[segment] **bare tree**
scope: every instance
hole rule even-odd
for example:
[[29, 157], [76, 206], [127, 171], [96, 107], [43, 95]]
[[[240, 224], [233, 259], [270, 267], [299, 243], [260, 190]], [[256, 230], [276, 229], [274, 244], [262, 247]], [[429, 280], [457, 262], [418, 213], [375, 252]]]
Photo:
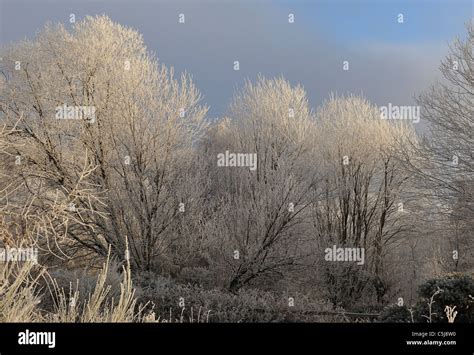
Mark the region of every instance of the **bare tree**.
[[474, 153], [474, 63], [473, 52], [474, 30], [472, 24], [467, 24], [467, 38], [455, 40], [450, 47], [450, 53], [441, 63], [440, 68], [442, 79], [434, 84], [430, 89], [416, 98], [421, 108], [422, 118], [428, 122], [429, 131], [421, 142], [405, 147], [403, 161], [410, 171], [418, 176], [419, 188], [436, 208], [431, 208], [431, 214], [437, 216], [434, 222], [437, 227], [435, 233], [446, 240], [440, 247], [446, 250], [440, 255], [432, 256], [441, 261], [443, 270], [468, 270], [472, 265], [471, 261], [474, 254], [472, 238], [474, 207], [473, 161]]
[[438, 183], [438, 186], [459, 192], [463, 189], [456, 182], [472, 179], [473, 170], [474, 120], [474, 61], [473, 52], [474, 30], [472, 24], [467, 26], [467, 38], [463, 41], [458, 39], [450, 46], [451, 52], [441, 63], [440, 70], [444, 79], [432, 86], [430, 90], [418, 97], [418, 101], [422, 108], [423, 119], [427, 120], [429, 124], [430, 134], [424, 146], [428, 153], [432, 169], [424, 171], [425, 176]]

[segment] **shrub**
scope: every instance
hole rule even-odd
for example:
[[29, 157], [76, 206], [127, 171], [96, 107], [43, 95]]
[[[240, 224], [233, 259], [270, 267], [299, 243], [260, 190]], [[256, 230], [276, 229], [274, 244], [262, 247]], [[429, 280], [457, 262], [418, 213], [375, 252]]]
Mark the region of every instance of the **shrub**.
[[455, 308], [456, 313], [454, 317], [454, 322], [463, 322], [470, 323], [474, 321], [474, 278], [470, 275], [466, 274], [452, 273], [439, 278], [431, 279], [420, 285], [418, 292], [419, 298], [413, 308], [413, 318], [409, 309], [405, 306], [391, 305], [386, 307], [382, 312], [379, 318], [381, 322], [409, 322], [413, 321], [422, 323], [427, 322], [448, 322], [448, 318], [446, 314], [446, 307]]
[[395, 303], [384, 308], [379, 318], [381, 322], [392, 323], [406, 323], [411, 321], [411, 317], [410, 312], [405, 305], [399, 306]]
[[[198, 312], [204, 316], [200, 321], [221, 322], [293, 322], [297, 321], [316, 322], [343, 321], [342, 316], [338, 316], [333, 308], [329, 303], [323, 302], [306, 295], [296, 293], [291, 296], [285, 293], [276, 293], [244, 288], [239, 290], [236, 294], [219, 289], [206, 289], [201, 286], [189, 284], [179, 284], [170, 279], [151, 274], [141, 275], [140, 282], [142, 294], [139, 300], [143, 303], [148, 302], [154, 304], [156, 314], [162, 319], [181, 322], [194, 321]], [[289, 297], [294, 297], [294, 307], [289, 307]]]
[[434, 301], [431, 307], [431, 322], [448, 322], [445, 310], [445, 306], [456, 306], [457, 316], [455, 322], [474, 322], [474, 287], [474, 280], [471, 275], [465, 274], [453, 273], [442, 277], [429, 280], [422, 284], [419, 288], [418, 293], [420, 297], [415, 308], [415, 314], [417, 321], [426, 322], [430, 312], [429, 307], [429, 302], [431, 297], [438, 289], [441, 290], [433, 299]]

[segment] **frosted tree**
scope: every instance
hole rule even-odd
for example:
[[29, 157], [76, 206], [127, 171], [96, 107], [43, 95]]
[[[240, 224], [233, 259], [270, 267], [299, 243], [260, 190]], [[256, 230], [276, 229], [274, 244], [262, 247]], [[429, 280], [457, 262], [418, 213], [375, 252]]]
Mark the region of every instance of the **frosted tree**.
[[381, 119], [380, 110], [361, 97], [331, 97], [316, 113], [317, 132], [314, 140], [317, 154], [320, 158], [319, 164], [324, 172], [323, 183], [318, 185], [315, 193], [318, 198], [312, 209], [313, 223], [316, 240], [322, 250], [333, 245], [340, 247], [361, 248], [365, 250], [365, 265], [347, 264], [343, 267], [336, 263], [330, 264], [323, 262], [323, 270], [327, 270], [327, 276], [334, 303], [349, 302], [360, 295], [368, 287], [374, 289], [379, 303], [388, 289], [385, 255], [404, 237], [411, 226], [410, 221], [413, 217], [413, 209], [410, 213], [411, 198], [409, 176], [398, 160], [399, 145], [405, 141], [414, 138], [413, 130], [407, 124], [397, 124]]
[[[21, 157], [21, 163], [8, 165], [9, 174], [14, 175], [21, 193], [16, 194], [18, 199], [27, 199], [37, 215], [54, 213], [38, 233], [42, 241], [59, 256], [88, 255], [105, 255], [110, 244], [113, 253], [123, 259], [126, 240], [128, 236], [132, 266], [142, 269], [150, 269], [155, 259], [172, 246], [176, 237], [174, 232], [183, 217], [180, 213], [180, 203], [186, 203], [188, 210], [198, 203], [199, 184], [193, 183], [193, 146], [200, 138], [206, 127], [204, 120], [207, 108], [199, 104], [201, 95], [186, 73], [176, 80], [172, 70], [160, 64], [146, 49], [141, 35], [134, 30], [114, 23], [106, 17], [88, 17], [68, 31], [63, 25], [47, 25], [34, 40], [21, 42], [3, 50], [1, 107], [2, 119], [8, 126], [16, 127], [15, 133], [9, 136], [9, 155]], [[55, 234], [54, 241], [47, 236]]]
[[[283, 79], [266, 79], [260, 76], [255, 84], [248, 82], [245, 88], [235, 96], [230, 112], [230, 118], [219, 123], [209, 153], [214, 162], [214, 184], [210, 192], [215, 202], [213, 215], [207, 226], [207, 234], [211, 237], [210, 247], [223, 269], [228, 288], [234, 291], [256, 280], [275, 280], [281, 278], [283, 273], [300, 262], [304, 253], [304, 240], [308, 236], [304, 233], [305, 213], [309, 206], [308, 191], [318, 178], [309, 160], [311, 131], [313, 127], [305, 91], [299, 86], [293, 87]], [[256, 154], [257, 165], [255, 170], [245, 167], [216, 167], [216, 156], [226, 150], [230, 152]]]

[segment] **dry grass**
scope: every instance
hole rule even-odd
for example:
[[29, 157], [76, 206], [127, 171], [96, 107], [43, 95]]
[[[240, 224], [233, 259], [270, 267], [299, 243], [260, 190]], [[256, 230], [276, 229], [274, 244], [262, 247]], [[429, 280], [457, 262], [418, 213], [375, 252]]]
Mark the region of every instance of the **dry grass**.
[[[58, 282], [49, 275], [46, 269], [31, 262], [0, 262], [0, 322], [96, 322], [153, 322], [158, 321], [152, 311], [144, 312], [146, 305], [138, 305], [131, 277], [131, 272], [129, 263], [123, 266], [122, 279], [120, 286], [120, 293], [117, 299], [110, 297], [111, 286], [106, 283], [110, 261], [108, 257], [97, 277], [97, 281], [94, 290], [89, 294], [83, 297], [78, 293], [79, 279], [74, 287], [71, 283], [68, 291], [58, 286]], [[49, 287], [55, 301], [54, 311], [48, 313], [41, 308], [41, 291], [48, 292], [48, 290], [39, 290], [37, 281], [41, 278], [45, 278], [48, 282]]]
[[6, 263], [0, 263], [0, 322], [37, 322], [43, 320], [38, 308], [40, 301], [36, 288], [38, 278], [44, 273], [44, 269], [40, 269], [36, 276], [32, 276], [36, 267], [33, 263], [4, 262]]

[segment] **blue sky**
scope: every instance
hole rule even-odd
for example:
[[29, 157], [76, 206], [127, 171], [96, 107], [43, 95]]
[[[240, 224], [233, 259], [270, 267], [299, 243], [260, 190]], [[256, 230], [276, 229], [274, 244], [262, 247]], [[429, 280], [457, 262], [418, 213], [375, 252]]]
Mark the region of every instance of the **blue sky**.
[[[254, 80], [259, 73], [269, 77], [282, 75], [293, 83], [301, 83], [306, 89], [312, 106], [316, 107], [332, 92], [343, 94], [353, 93], [362, 94], [377, 105], [412, 105], [414, 96], [424, 90], [439, 77], [438, 68], [440, 60], [448, 53], [448, 44], [457, 36], [465, 37], [464, 23], [473, 18], [473, 0], [324, 0], [307, 1], [299, 0], [257, 1], [243, 0], [164, 1], [142, 0], [133, 1], [107, 0], [92, 1], [57, 0], [1, 0], [1, 42], [8, 43], [27, 37], [31, 38], [48, 21], [67, 23], [70, 13], [75, 13], [77, 20], [86, 15], [106, 14], [119, 23], [133, 27], [143, 34], [147, 45], [164, 64], [175, 67], [176, 71], [189, 71], [204, 95], [204, 100], [210, 107], [210, 117], [223, 116], [235, 90], [241, 87], [246, 79]], [[178, 24], [178, 13], [185, 13], [186, 24]], [[240, 60], [240, 72], [233, 71], [233, 60]], [[350, 71], [342, 71], [344, 60], [350, 61]], [[288, 13], [295, 13], [295, 23], [288, 24]], [[404, 14], [404, 24], [399, 24], [396, 18], [399, 13]]]
[[[314, 29], [334, 38], [341, 42], [380, 41], [396, 43], [435, 41], [444, 41], [457, 35], [463, 31], [463, 23], [467, 21], [472, 13], [472, 1], [454, 0], [363, 0], [359, 1], [353, 0], [323, 0], [321, 1], [277, 1], [281, 6], [293, 9], [303, 21], [312, 23]], [[404, 23], [401, 27], [394, 19], [400, 13], [404, 14]]]

